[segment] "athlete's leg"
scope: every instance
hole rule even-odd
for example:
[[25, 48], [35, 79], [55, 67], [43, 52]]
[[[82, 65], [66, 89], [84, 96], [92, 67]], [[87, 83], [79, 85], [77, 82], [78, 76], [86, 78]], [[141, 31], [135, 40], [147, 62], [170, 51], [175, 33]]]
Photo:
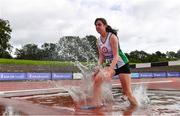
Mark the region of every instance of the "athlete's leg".
[[123, 91], [123, 93], [127, 96], [129, 101], [131, 104], [131, 105], [136, 106], [138, 105], [138, 103], [135, 97], [133, 96], [131, 88], [131, 79], [130, 74], [119, 74], [119, 76], [121, 83]]
[[101, 90], [101, 86], [104, 81], [106, 81], [110, 82], [112, 78], [112, 77], [114, 74], [115, 73], [113, 69], [105, 68], [98, 72], [94, 78], [93, 76], [94, 80], [94, 84], [93, 93], [93, 98], [95, 103], [93, 104], [97, 105], [101, 105], [101, 97], [102, 93]]
[[93, 92], [93, 97], [94, 101], [93, 105], [99, 105], [101, 102], [101, 86], [103, 82], [103, 79], [101, 78], [103, 78], [101, 73], [100, 72], [94, 77], [94, 81]]

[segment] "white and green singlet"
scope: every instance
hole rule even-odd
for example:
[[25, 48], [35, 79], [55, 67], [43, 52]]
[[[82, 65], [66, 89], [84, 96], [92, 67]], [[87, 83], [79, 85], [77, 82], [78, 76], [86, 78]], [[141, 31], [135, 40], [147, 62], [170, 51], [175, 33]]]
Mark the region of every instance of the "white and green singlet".
[[[110, 44], [110, 38], [112, 34], [112, 33], [109, 32], [104, 42], [103, 42], [101, 37], [98, 38], [97, 43], [100, 49], [100, 51], [103, 55], [105, 59], [107, 65], [111, 65], [109, 64], [111, 63], [113, 59], [113, 55], [112, 48]], [[118, 51], [119, 59], [115, 67], [113, 68], [116, 69], [117, 69], [123, 66], [129, 62], [128, 58], [126, 56], [122, 51], [120, 48], [119, 41], [118, 42]]]

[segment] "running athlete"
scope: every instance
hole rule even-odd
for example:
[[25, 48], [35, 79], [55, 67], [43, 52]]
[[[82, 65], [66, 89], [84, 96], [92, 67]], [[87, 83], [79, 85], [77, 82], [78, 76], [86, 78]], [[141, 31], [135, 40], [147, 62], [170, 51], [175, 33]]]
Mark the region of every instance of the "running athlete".
[[94, 79], [94, 100], [95, 105], [99, 105], [100, 101], [99, 102], [101, 95], [101, 85], [103, 81], [102, 73], [103, 71], [105, 78], [106, 76], [106, 80], [111, 80], [114, 75], [118, 75], [119, 79], [120, 79], [124, 96], [126, 96], [129, 101], [132, 104], [130, 105], [137, 106], [138, 104], [136, 98], [133, 96], [131, 88], [131, 80], [130, 73], [129, 62], [125, 54], [121, 51], [119, 43], [119, 40], [117, 36], [117, 30], [112, 29], [111, 26], [109, 26], [104, 18], [97, 18], [95, 21], [96, 30], [100, 35], [100, 36], [97, 40], [97, 44], [98, 48], [99, 56], [98, 64], [101, 65], [106, 64], [106, 68], [105, 66], [101, 71], [98, 69], [96, 69], [93, 79]]

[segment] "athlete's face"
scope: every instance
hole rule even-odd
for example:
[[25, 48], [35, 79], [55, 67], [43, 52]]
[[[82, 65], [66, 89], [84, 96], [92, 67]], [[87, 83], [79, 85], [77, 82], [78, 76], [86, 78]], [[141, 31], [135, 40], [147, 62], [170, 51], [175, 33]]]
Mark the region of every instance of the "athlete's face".
[[102, 21], [98, 20], [95, 25], [96, 27], [96, 31], [99, 33], [105, 32], [106, 30], [106, 25], [103, 24]]

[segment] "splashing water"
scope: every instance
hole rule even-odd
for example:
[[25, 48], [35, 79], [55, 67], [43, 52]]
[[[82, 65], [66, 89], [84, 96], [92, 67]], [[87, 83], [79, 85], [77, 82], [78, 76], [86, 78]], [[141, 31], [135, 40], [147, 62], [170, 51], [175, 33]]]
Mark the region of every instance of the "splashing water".
[[[78, 102], [81, 101], [85, 101], [85, 103], [87, 102], [86, 99], [91, 96], [92, 96], [93, 92], [93, 85], [92, 76], [94, 69], [96, 66], [98, 60], [96, 54], [94, 50], [87, 39], [87, 38], [80, 39], [79, 37], [76, 37], [76, 39], [72, 39], [71, 37], [63, 37], [65, 38], [61, 38], [58, 44], [58, 47], [59, 55], [63, 57], [68, 60], [72, 60], [71, 61], [74, 65], [78, 67], [82, 74], [81, 85], [78, 87], [68, 87], [68, 91], [74, 101]], [[103, 84], [101, 86], [102, 93], [101, 98], [101, 102], [105, 103], [103, 104], [113, 103], [114, 101], [112, 93], [112, 84], [108, 82], [103, 82]], [[133, 89], [133, 93], [141, 106], [147, 105], [149, 103], [149, 99], [146, 93], [146, 88], [142, 85], [138, 85]], [[106, 74], [100, 68], [103, 78], [106, 78]], [[81, 63], [83, 62], [79, 62], [83, 60], [85, 62]]]
[[134, 95], [137, 100], [140, 107], [143, 107], [148, 105], [149, 103], [150, 105], [150, 99], [148, 97], [147, 92], [147, 88], [143, 85], [138, 85], [134, 86], [133, 90], [132, 90]]
[[[61, 38], [58, 44], [58, 47], [59, 55], [65, 58], [66, 59], [70, 59], [74, 65], [78, 67], [82, 74], [81, 85], [78, 87], [68, 87], [68, 91], [72, 97], [74, 101], [78, 102], [81, 101], [85, 101], [86, 103], [86, 99], [91, 96], [92, 96], [93, 92], [93, 85], [92, 76], [94, 69], [96, 66], [98, 60], [96, 54], [94, 50], [87, 39], [87, 38], [80, 39], [78, 36], [76, 39], [74, 39], [66, 37], [65, 38]], [[102, 92], [102, 96], [101, 101], [105, 103], [113, 101], [112, 91], [111, 88], [111, 84], [106, 82], [101, 85]], [[85, 63], [81, 63], [80, 60], [83, 60], [84, 62]], [[103, 72], [102, 73], [103, 75], [107, 75]]]

